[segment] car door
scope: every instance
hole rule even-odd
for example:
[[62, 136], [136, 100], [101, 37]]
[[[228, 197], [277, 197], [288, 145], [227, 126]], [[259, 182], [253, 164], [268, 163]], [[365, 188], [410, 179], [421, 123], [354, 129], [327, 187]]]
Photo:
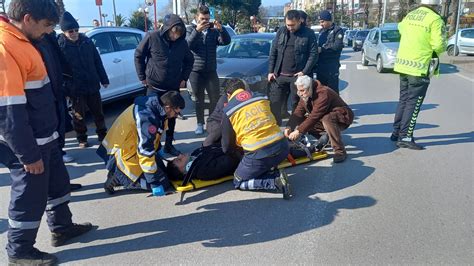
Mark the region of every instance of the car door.
[[95, 45], [99, 52], [101, 59], [110, 82], [108, 88], [101, 88], [100, 92], [103, 100], [106, 100], [114, 97], [118, 93], [125, 82], [121, 60], [117, 56], [115, 48], [112, 41], [112, 35], [108, 32], [101, 32], [93, 35], [89, 37]]
[[375, 49], [374, 45], [375, 46], [374, 42], [376, 35], [377, 29], [372, 29], [369, 33], [367, 40], [364, 44], [365, 48], [366, 46], [365, 52], [366, 58], [367, 58], [372, 61], [375, 61], [375, 55], [374, 57]]
[[458, 45], [461, 53], [473, 54], [474, 52], [474, 29], [466, 29], [461, 31], [460, 36], [458, 41]]
[[117, 52], [116, 53], [116, 57], [121, 60], [121, 64], [123, 68], [124, 82], [120, 89], [120, 94], [126, 94], [131, 93], [134, 91], [141, 90], [143, 86], [139, 80], [137, 74], [134, 61], [134, 56], [135, 50], [142, 39], [143, 35], [139, 33], [129, 32], [113, 32], [113, 36]]

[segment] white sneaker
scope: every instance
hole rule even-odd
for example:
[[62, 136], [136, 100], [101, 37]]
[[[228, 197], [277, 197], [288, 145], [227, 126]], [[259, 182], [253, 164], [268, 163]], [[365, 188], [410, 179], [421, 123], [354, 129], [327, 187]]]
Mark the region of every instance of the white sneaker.
[[203, 124], [198, 123], [195, 132], [196, 135], [200, 135], [204, 133], [204, 131]]
[[64, 154], [63, 157], [63, 162], [65, 163], [69, 163], [75, 160], [74, 159], [72, 156], [71, 156], [67, 154]]

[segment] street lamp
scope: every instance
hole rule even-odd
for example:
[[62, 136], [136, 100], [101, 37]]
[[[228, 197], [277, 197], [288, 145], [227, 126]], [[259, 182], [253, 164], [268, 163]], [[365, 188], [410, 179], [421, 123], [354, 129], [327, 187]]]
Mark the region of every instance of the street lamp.
[[156, 4], [156, 0], [145, 0], [146, 5], [149, 6], [153, 5], [154, 7], [154, 28], [156, 31], [157, 27], [157, 19]]
[[149, 12], [149, 11], [148, 7], [143, 8], [141, 7], [137, 10], [141, 13], [142, 11], [144, 14], [144, 24], [145, 30], [143, 31], [147, 32], [148, 30], [147, 19], [147, 15]]

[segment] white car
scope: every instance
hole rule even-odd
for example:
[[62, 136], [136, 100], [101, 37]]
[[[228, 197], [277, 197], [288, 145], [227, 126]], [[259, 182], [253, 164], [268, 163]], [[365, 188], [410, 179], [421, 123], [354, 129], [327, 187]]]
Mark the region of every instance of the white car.
[[102, 97], [102, 101], [108, 101], [122, 97], [126, 95], [132, 94], [145, 90], [137, 75], [134, 62], [134, 54], [136, 48], [145, 35], [143, 31], [134, 28], [118, 27], [98, 27], [87, 31], [85, 35], [90, 38], [97, 48], [101, 57], [102, 61], [110, 82], [108, 88], [101, 88], [100, 92]]
[[370, 31], [362, 47], [361, 52], [361, 57], [362, 65], [367, 66], [371, 62], [376, 62], [376, 70], [380, 73], [382, 73], [389, 69], [393, 69], [395, 64], [401, 37], [396, 24], [393, 25], [388, 25], [381, 28], [375, 28]]
[[466, 28], [464, 29], [460, 29], [458, 32], [458, 48], [455, 55], [455, 35], [451, 36], [448, 41], [447, 54], [450, 56], [458, 55], [460, 53], [473, 55], [474, 53], [474, 28]]

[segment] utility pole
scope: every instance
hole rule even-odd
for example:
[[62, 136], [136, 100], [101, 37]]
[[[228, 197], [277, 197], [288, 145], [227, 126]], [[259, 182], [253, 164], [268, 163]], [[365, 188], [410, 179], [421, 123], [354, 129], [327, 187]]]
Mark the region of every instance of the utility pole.
[[458, 54], [458, 35], [460, 19], [461, 9], [462, 4], [462, 0], [458, 0], [457, 15], [456, 21], [455, 34], [455, 44], [454, 55], [457, 56]]
[[383, 26], [385, 21], [386, 12], [387, 0], [384, 0], [383, 11], [382, 20], [381, 24], [383, 28]]
[[113, 5], [114, 17], [114, 21], [113, 19], [114, 23], [114, 26], [117, 26], [117, 18], [116, 9], [115, 0], [113, 0]]
[[341, 14], [340, 21], [340, 25], [342, 28], [344, 13], [344, 0], [341, 0]]
[[351, 5], [351, 30], [353, 29], [354, 25], [354, 0], [352, 0]]

